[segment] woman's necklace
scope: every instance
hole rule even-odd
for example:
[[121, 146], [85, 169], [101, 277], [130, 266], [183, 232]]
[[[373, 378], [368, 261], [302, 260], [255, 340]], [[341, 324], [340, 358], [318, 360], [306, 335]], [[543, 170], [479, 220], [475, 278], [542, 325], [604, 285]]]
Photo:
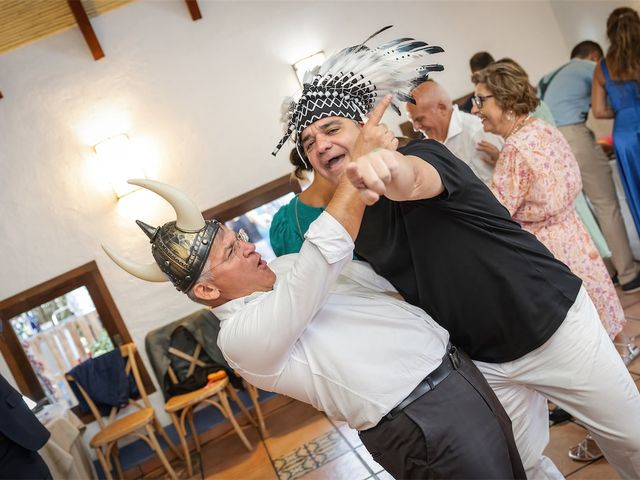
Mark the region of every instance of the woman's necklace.
[[298, 212], [298, 208], [299, 198], [300, 197], [296, 196], [295, 203], [295, 215], [298, 231], [300, 238], [304, 240], [304, 235], [301, 229]]
[[506, 136], [505, 139], [518, 132], [526, 123], [529, 118], [529, 115], [526, 116], [520, 120], [516, 120], [513, 125], [511, 129]]

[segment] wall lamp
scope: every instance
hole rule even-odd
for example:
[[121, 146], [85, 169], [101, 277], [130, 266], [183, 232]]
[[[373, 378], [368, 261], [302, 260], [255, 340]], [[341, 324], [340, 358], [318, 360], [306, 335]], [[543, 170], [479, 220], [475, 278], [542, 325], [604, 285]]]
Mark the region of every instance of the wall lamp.
[[103, 140], [93, 147], [100, 161], [102, 169], [111, 185], [118, 199], [140, 188], [140, 187], [128, 184], [127, 180], [131, 178], [146, 178], [142, 168], [137, 158], [132, 155], [130, 140], [126, 134], [119, 134]]
[[310, 70], [314, 67], [322, 64], [326, 60], [326, 56], [323, 51], [319, 51], [319, 52], [304, 58], [296, 62], [292, 65], [295, 72], [298, 80], [301, 87], [303, 86], [303, 77], [306, 72]]

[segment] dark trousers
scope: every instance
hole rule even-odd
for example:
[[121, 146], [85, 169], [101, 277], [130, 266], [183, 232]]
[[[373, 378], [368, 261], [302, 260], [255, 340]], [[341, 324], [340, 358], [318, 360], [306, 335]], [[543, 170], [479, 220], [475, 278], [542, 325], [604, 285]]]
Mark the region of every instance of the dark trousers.
[[460, 368], [454, 371], [432, 390], [423, 395], [391, 419], [383, 418], [377, 426], [360, 433], [360, 438], [375, 460], [397, 479], [527, 479], [515, 444], [510, 420], [497, 398], [480, 372], [466, 355], [460, 352]]
[[49, 469], [38, 453], [24, 448], [4, 436], [0, 433], [0, 479], [19, 479], [42, 480], [48, 480], [52, 479]]

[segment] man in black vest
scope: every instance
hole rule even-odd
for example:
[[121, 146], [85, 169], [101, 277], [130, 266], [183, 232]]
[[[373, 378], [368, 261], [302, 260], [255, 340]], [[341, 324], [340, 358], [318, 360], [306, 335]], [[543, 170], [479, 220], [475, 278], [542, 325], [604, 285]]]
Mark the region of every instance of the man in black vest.
[[37, 418], [27, 406], [19, 392], [11, 386], [7, 380], [0, 375], [0, 479], [50, 479], [51, 475], [47, 466], [37, 452], [46, 443], [50, 436], [50, 432], [41, 424]]

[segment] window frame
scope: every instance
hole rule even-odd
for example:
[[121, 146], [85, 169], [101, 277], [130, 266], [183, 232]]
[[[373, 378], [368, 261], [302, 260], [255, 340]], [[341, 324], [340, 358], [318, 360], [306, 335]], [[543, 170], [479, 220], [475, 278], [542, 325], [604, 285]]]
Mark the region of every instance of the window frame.
[[297, 179], [292, 174], [287, 174], [247, 192], [206, 210], [201, 213], [206, 220], [216, 219], [222, 223], [226, 222], [244, 214], [251, 210], [274, 200], [282, 196], [292, 192], [296, 194], [301, 193], [301, 188]]
[[[0, 350], [22, 393], [36, 401], [43, 399], [46, 395], [31, 365], [18, 337], [10, 324], [11, 319], [42, 304], [53, 300], [79, 287], [86, 287], [104, 326], [115, 346], [133, 341], [101, 274], [94, 260], [8, 298], [0, 302], [0, 322], [2, 322], [2, 333], [0, 333]], [[143, 363], [136, 352], [141, 377], [148, 394], [155, 392], [155, 388]], [[76, 406], [72, 410], [80, 416], [83, 421], [93, 421], [93, 417], [79, 414]]]

